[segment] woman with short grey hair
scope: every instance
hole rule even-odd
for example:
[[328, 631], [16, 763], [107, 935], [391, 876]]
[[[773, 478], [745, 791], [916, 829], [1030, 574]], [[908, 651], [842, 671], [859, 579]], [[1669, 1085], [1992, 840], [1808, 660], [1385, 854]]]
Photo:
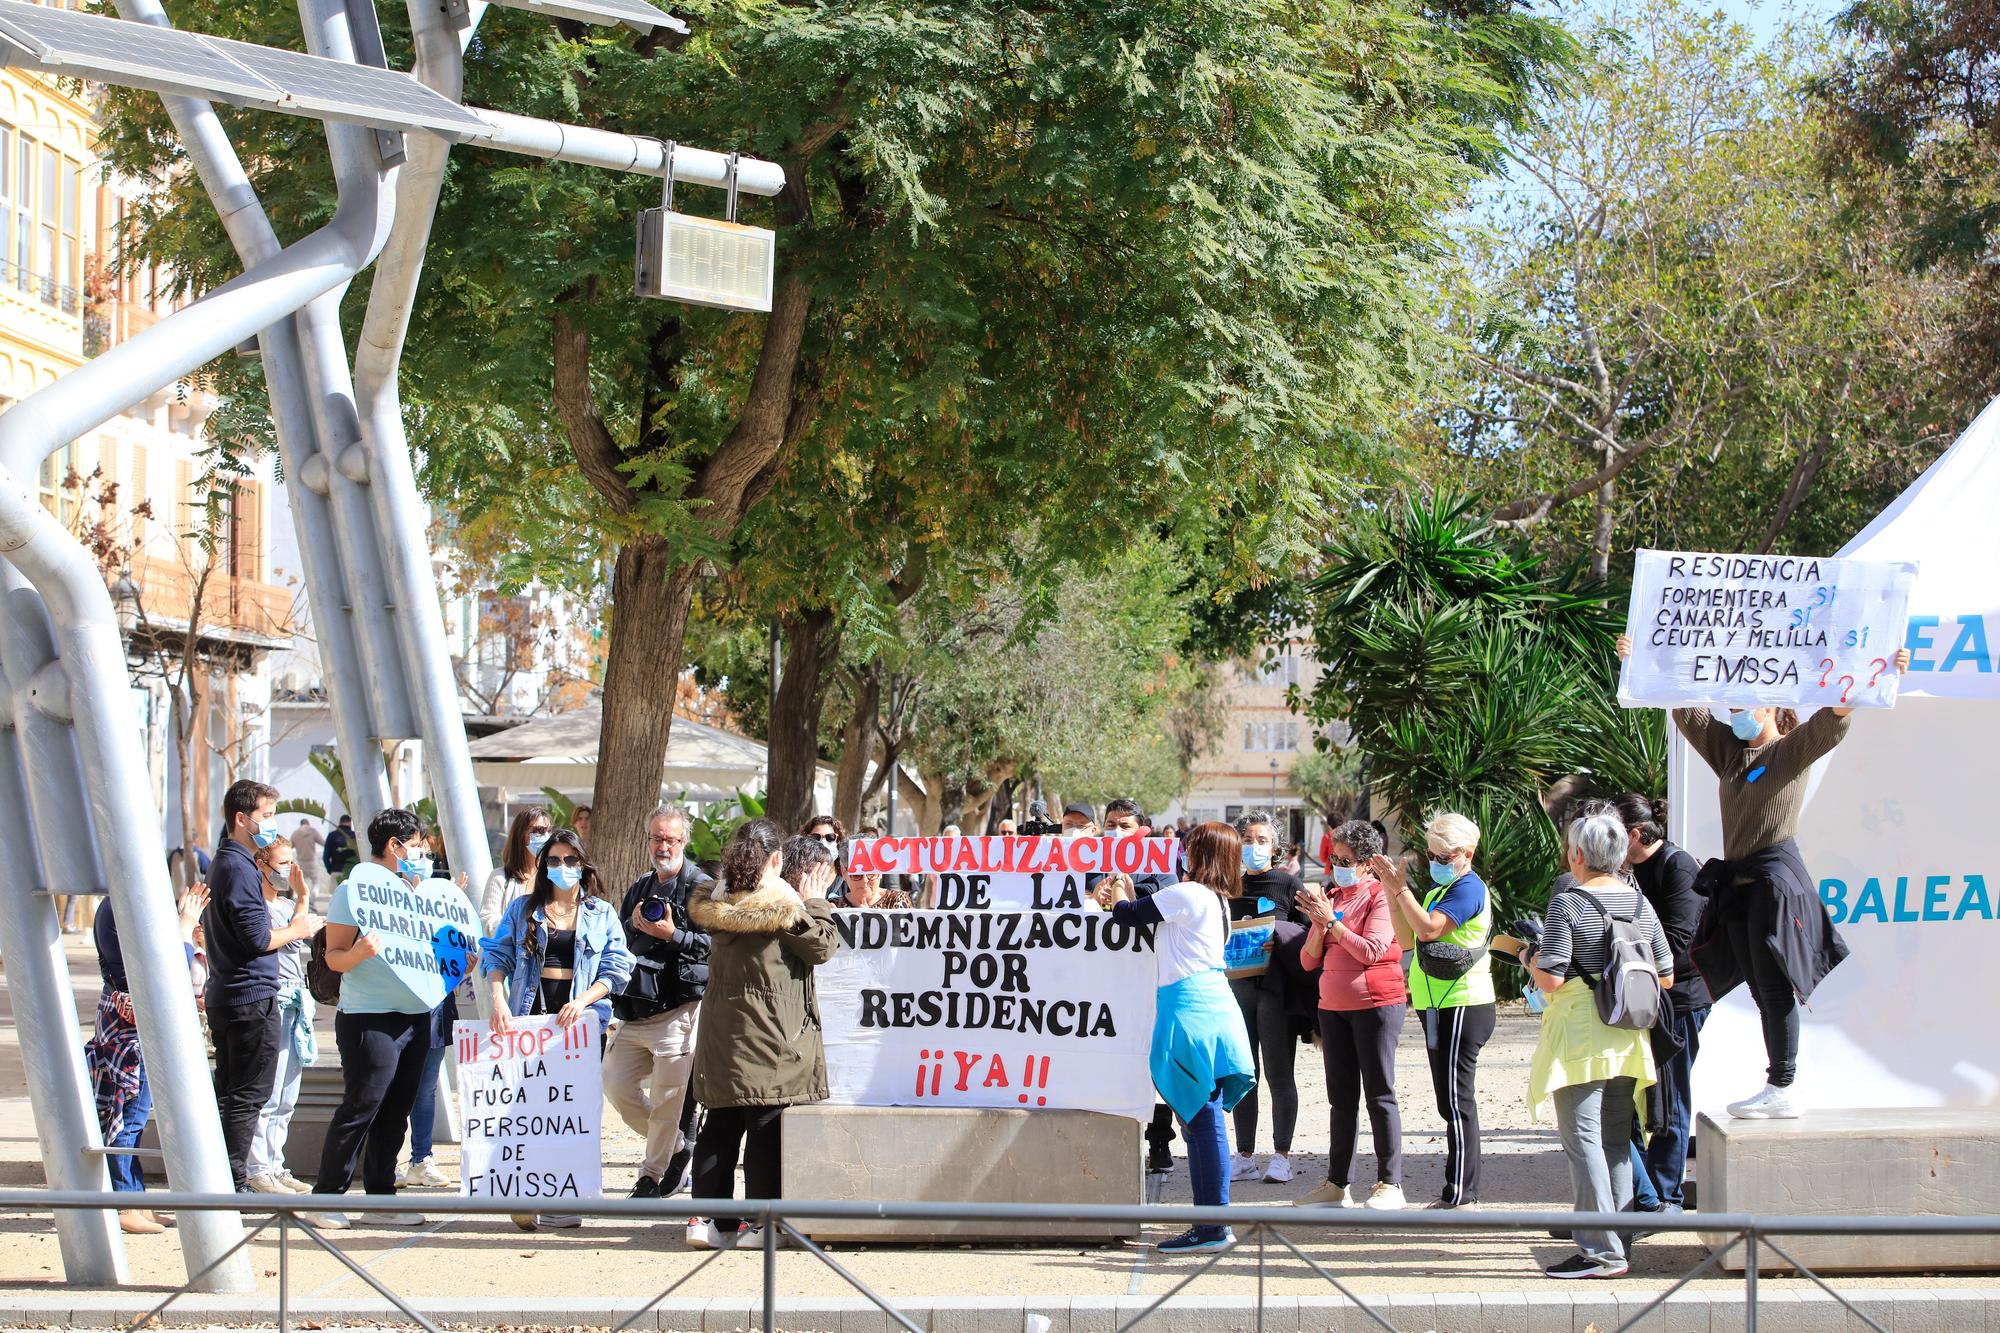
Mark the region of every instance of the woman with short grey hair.
[[[1625, 825], [1609, 802], [1592, 802], [1567, 826], [1566, 839], [1571, 884], [1561, 883], [1551, 897], [1538, 947], [1525, 960], [1535, 984], [1550, 997], [1530, 1069], [1529, 1106], [1538, 1119], [1543, 1104], [1552, 1101], [1572, 1179], [1576, 1212], [1615, 1213], [1624, 1210], [1633, 1197], [1633, 1165], [1629, 1145], [1633, 1121], [1656, 1074], [1649, 1032], [1606, 1025], [1591, 994], [1613, 964], [1610, 920], [1631, 921], [1638, 927], [1663, 990], [1673, 984], [1673, 960], [1659, 919], [1640, 891], [1621, 876], [1629, 843]], [[1545, 1270], [1553, 1278], [1617, 1277], [1627, 1273], [1627, 1239], [1614, 1232], [1577, 1229], [1572, 1235], [1579, 1252]]]
[[[1274, 953], [1264, 973], [1229, 980], [1249, 1034], [1258, 1085], [1233, 1108], [1236, 1151], [1231, 1161], [1230, 1179], [1287, 1183], [1292, 1178], [1289, 1156], [1294, 1136], [1299, 1103], [1294, 1062], [1299, 1041], [1310, 1030], [1312, 1007], [1311, 988], [1300, 982], [1288, 988], [1286, 971]], [[1254, 808], [1234, 822], [1241, 843], [1243, 879], [1241, 896], [1230, 902], [1232, 922], [1271, 914], [1277, 922], [1305, 926], [1296, 907], [1302, 881], [1276, 864], [1278, 837], [1273, 814]], [[1261, 1169], [1255, 1156], [1260, 1090], [1269, 1091], [1273, 1153]], [[1271, 908], [1261, 908], [1259, 900], [1269, 901]]]

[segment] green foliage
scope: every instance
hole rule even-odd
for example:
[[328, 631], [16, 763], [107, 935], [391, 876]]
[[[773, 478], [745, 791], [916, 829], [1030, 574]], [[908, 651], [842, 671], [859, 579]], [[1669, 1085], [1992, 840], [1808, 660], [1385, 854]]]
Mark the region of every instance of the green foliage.
[[1663, 791], [1666, 777], [1662, 716], [1655, 710], [1626, 711], [1615, 704], [1613, 644], [1623, 619], [1601, 589], [1568, 572], [1551, 571], [1519, 542], [1482, 522], [1471, 497], [1397, 499], [1347, 527], [1324, 549], [1324, 571], [1311, 583], [1313, 647], [1325, 671], [1309, 703], [1318, 718], [1344, 717], [1370, 763], [1371, 785], [1411, 839], [1429, 815], [1455, 809], [1481, 826], [1480, 866], [1506, 915], [1539, 905], [1559, 865], [1555, 828], [1541, 801], [1553, 782], [1576, 774], [1605, 790]]
[[278, 815], [300, 814], [323, 820], [327, 819], [324, 804], [305, 798], [293, 798], [279, 802], [274, 808], [274, 813]]
[[343, 764], [336, 751], [331, 747], [314, 746], [308, 751], [308, 762], [333, 791], [343, 811], [352, 813], [353, 807], [349, 799]]
[[[688, 820], [688, 852], [698, 863], [713, 865], [720, 861], [723, 851], [743, 824], [764, 816], [765, 806], [762, 792], [754, 796], [739, 790], [733, 800], [717, 803], [711, 802], [702, 814], [690, 814]], [[682, 805], [687, 807], [687, 798], [683, 792]]]
[[1299, 753], [1288, 775], [1288, 784], [1330, 823], [1339, 823], [1361, 792], [1363, 752], [1357, 746], [1341, 747], [1328, 746], [1325, 750], [1317, 748]]
[[545, 803], [557, 828], [574, 828], [574, 822], [576, 803], [552, 787], [545, 786], [540, 789], [545, 798]]

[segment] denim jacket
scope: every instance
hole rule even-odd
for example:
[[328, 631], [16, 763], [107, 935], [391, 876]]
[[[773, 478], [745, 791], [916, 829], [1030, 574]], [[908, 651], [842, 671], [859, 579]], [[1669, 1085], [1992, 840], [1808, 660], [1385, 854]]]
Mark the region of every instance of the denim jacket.
[[[546, 920], [539, 910], [532, 920], [543, 948], [532, 953], [523, 942], [523, 917], [531, 900], [522, 896], [509, 904], [494, 935], [481, 940], [481, 974], [507, 976], [510, 1012], [517, 1016], [529, 1013], [540, 985], [541, 960], [546, 951]], [[615, 907], [595, 897], [581, 898], [577, 924], [576, 964], [570, 992], [573, 998], [601, 979], [614, 994], [622, 990], [634, 966]], [[612, 1015], [608, 997], [591, 1005], [598, 1018], [600, 1034], [607, 1029]]]

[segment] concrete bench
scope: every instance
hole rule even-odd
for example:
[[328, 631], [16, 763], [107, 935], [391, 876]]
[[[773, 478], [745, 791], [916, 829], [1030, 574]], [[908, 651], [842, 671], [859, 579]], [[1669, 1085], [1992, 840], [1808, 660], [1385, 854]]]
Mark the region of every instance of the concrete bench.
[[[999, 1109], [854, 1107], [821, 1105], [790, 1107], [783, 1116], [783, 1193], [797, 1200], [1100, 1204], [1134, 1206], [1144, 1201], [1140, 1124], [1126, 1117], [1080, 1111], [1020, 1111]], [[1137, 1235], [1136, 1224], [1118, 1223], [841, 1220], [800, 1223], [800, 1229], [818, 1241], [928, 1242], [938, 1240], [1031, 1241], [1064, 1240], [1109, 1242]]]
[[[1972, 1216], [2000, 1212], [2000, 1109], [1911, 1108], [1809, 1112], [1797, 1120], [1741, 1120], [1698, 1117], [1701, 1211], [1773, 1215]], [[2000, 1270], [2000, 1235], [1952, 1237], [1920, 1236], [1779, 1236], [1776, 1243], [1814, 1271]], [[1768, 1249], [1760, 1253], [1760, 1268], [1782, 1268]], [[1726, 1263], [1733, 1271], [1743, 1268], [1740, 1248]]]

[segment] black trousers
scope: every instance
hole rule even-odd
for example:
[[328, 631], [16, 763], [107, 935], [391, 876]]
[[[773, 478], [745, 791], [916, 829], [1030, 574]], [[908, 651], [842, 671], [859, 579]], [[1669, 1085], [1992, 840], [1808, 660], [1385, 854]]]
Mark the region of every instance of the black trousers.
[[1441, 1198], [1450, 1205], [1473, 1203], [1479, 1201], [1480, 1125], [1476, 1094], [1476, 1073], [1479, 1054], [1496, 1029], [1496, 1006], [1490, 1003], [1422, 1011], [1429, 1062], [1438, 1111], [1446, 1123], [1446, 1175]]
[[1272, 1134], [1274, 1151], [1281, 1156], [1290, 1154], [1299, 1106], [1295, 1069], [1297, 1046], [1282, 994], [1264, 989], [1265, 977], [1235, 978], [1229, 983], [1242, 1013], [1252, 1049], [1253, 1070], [1261, 1087], [1254, 1087], [1236, 1106], [1232, 1114], [1237, 1154], [1248, 1155], [1254, 1152], [1259, 1116], [1259, 1092], [1268, 1091], [1272, 1107]]
[[337, 1013], [335, 1031], [344, 1080], [344, 1097], [327, 1127], [315, 1193], [340, 1194], [349, 1190], [358, 1161], [366, 1194], [395, 1194], [396, 1165], [430, 1048], [430, 1014]]
[[[1768, 1063], [1767, 1080], [1773, 1087], [1787, 1088], [1794, 1082], [1800, 1033], [1799, 1009], [1796, 994], [1768, 942], [1754, 937], [1749, 913], [1740, 906], [1725, 913], [1722, 925], [1728, 945], [1750, 989], [1760, 1017]], [[1775, 892], [1768, 886], [1738, 888], [1739, 893]]]
[[[693, 1194], [702, 1199], [727, 1199], [735, 1197], [735, 1174], [741, 1154], [746, 1198], [769, 1200], [782, 1198], [782, 1157], [781, 1118], [784, 1106], [707, 1107], [695, 1149], [693, 1172]], [[725, 1236], [733, 1234], [742, 1219], [718, 1216], [712, 1220]]]
[[214, 1085], [226, 1151], [236, 1191], [244, 1191], [246, 1162], [262, 1108], [270, 1098], [276, 1079], [282, 1035], [281, 1015], [274, 997], [243, 1005], [211, 1008], [208, 1013], [215, 1053]]
[[1406, 1003], [1353, 1011], [1318, 1011], [1329, 1103], [1330, 1144], [1327, 1179], [1344, 1187], [1351, 1181], [1358, 1140], [1359, 1109], [1365, 1095], [1377, 1164], [1376, 1180], [1400, 1186], [1402, 1182], [1401, 1124], [1394, 1075], [1396, 1047], [1407, 1012]]

